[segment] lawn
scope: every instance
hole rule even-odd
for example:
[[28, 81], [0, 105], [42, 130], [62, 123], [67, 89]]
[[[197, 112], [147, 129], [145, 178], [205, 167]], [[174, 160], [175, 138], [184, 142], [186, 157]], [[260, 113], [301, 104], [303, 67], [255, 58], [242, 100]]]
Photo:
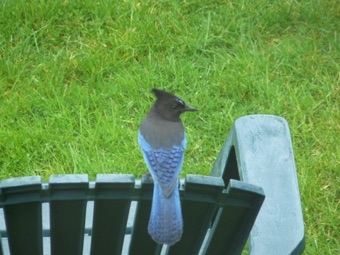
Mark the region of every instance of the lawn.
[[290, 125], [302, 199], [306, 233], [306, 254], [340, 254], [339, 242], [340, 238], [339, 196], [340, 120], [339, 108], [340, 6], [337, 0], [291, 0], [177, 1], [173, 0], [155, 1], [103, 1], [73, 0], [67, 1], [1, 0], [0, 8], [0, 179], [28, 175], [41, 175], [46, 181], [51, 174], [86, 173], [93, 179], [97, 173], [134, 173], [137, 178], [147, 171], [137, 144], [138, 125], [155, 99], [149, 91], [154, 87], [163, 88], [178, 95], [188, 103], [199, 108], [199, 112], [183, 115], [188, 143], [182, 174], [193, 173], [208, 175], [234, 121], [239, 117], [251, 114], [273, 114], [286, 118]]

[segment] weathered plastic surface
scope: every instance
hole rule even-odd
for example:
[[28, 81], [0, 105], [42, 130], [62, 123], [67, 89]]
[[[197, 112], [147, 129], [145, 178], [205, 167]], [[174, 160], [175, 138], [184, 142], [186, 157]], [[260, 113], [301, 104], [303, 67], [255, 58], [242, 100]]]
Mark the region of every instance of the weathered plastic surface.
[[286, 120], [280, 117], [269, 115], [251, 115], [236, 120], [232, 128], [213, 168], [211, 175], [222, 177], [227, 184], [230, 179], [237, 179], [263, 188], [266, 198], [260, 211], [250, 235], [250, 254], [254, 255], [273, 254], [277, 255], [300, 254], [303, 252], [305, 246], [303, 217], [298, 183], [291, 138], [288, 124]]
[[50, 177], [49, 188], [51, 198], [50, 205], [51, 250], [51, 255], [83, 255], [84, 228], [85, 222], [86, 202], [87, 204], [86, 196], [88, 188], [88, 176], [83, 174], [84, 175], [66, 175], [52, 176]]
[[151, 210], [151, 203], [153, 187], [152, 181], [148, 175], [143, 175], [141, 180], [140, 195], [141, 201], [137, 205], [135, 219], [133, 225], [131, 237], [131, 244], [129, 248], [129, 253], [127, 254], [133, 255], [137, 255], [142, 253], [149, 254], [160, 254], [162, 246], [154, 242], [148, 233], [147, 230], [148, 223]]
[[218, 254], [223, 255], [236, 255], [241, 254], [262, 204], [265, 196], [262, 188], [250, 184], [235, 180], [230, 180], [227, 189], [223, 191], [222, 195], [220, 198], [220, 203], [224, 205], [218, 209], [215, 219], [212, 223], [212, 227], [205, 244], [203, 248], [202, 254], [209, 255], [214, 255]]
[[[41, 188], [41, 177], [24, 177], [22, 178], [9, 179], [2, 181], [1, 185], [0, 194], [1, 200], [5, 200], [6, 204], [3, 208], [4, 212], [4, 216], [7, 224], [8, 241], [11, 254], [42, 254], [43, 245], [42, 244], [42, 213], [40, 199]], [[5, 254], [1, 248], [0, 254]], [[26, 245], [21, 245], [25, 243]]]
[[[201, 254], [240, 254], [264, 198], [263, 190], [253, 185], [238, 181], [232, 180], [226, 189], [222, 177], [188, 175], [180, 188], [185, 228], [182, 241], [171, 247], [164, 247], [152, 241], [147, 232], [147, 226], [150, 214], [153, 184], [145, 175], [140, 182], [131, 175], [98, 175], [96, 181], [89, 181], [87, 175], [64, 175], [52, 176], [48, 183], [41, 182], [41, 177], [26, 177], [3, 180], [0, 184], [0, 206], [4, 212], [4, 219], [0, 219], [1, 237], [8, 240], [8, 247], [4, 251], [0, 245], [0, 254], [8, 254], [23, 255], [32, 254], [41, 255], [45, 253], [69, 255], [84, 254], [159, 254], [163, 251], [167, 254], [198, 254], [201, 249]], [[128, 219], [131, 201], [135, 201], [137, 205], [133, 223], [129, 226]]]
[[133, 175], [113, 175], [101, 174], [97, 176], [95, 188], [95, 198], [93, 220], [91, 246], [91, 254], [109, 255], [114, 254], [121, 254], [124, 238], [125, 236], [127, 223], [135, 181]]

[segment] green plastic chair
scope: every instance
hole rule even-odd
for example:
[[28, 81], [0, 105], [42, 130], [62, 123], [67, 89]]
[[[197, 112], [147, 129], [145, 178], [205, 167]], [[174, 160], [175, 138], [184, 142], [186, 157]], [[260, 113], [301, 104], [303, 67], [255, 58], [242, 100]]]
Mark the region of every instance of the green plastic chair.
[[[288, 127], [283, 119], [273, 116], [256, 115], [237, 120], [217, 160], [212, 172], [212, 176], [187, 175], [185, 179], [181, 179], [180, 191], [184, 224], [184, 233], [181, 241], [172, 246], [163, 246], [153, 242], [147, 232], [147, 227], [151, 206], [153, 184], [146, 174], [140, 181], [131, 175], [99, 174], [95, 180], [89, 180], [87, 175], [61, 175], [51, 176], [49, 182], [42, 182], [39, 176], [15, 178], [3, 180], [0, 184], [0, 205], [2, 212], [0, 223], [1, 243], [0, 254], [23, 255], [37, 255], [41, 254], [66, 255], [91, 254], [95, 255], [116, 254], [174, 254], [178, 255], [193, 254], [241, 254], [251, 230], [250, 241], [251, 254], [301, 254], [304, 247], [304, 238], [301, 206]], [[256, 134], [241, 125], [265, 123], [267, 128]], [[278, 147], [289, 145], [274, 152], [268, 148], [273, 135], [280, 137], [274, 140]], [[257, 139], [259, 134], [263, 137], [260, 144], [265, 141], [265, 149], [257, 149]], [[294, 224], [299, 231], [288, 229], [283, 224]], [[286, 133], [277, 134], [279, 126], [286, 128]], [[278, 120], [282, 126], [266, 123]], [[269, 177], [276, 187], [268, 187]], [[248, 155], [249, 151], [258, 152], [258, 156]], [[260, 154], [264, 163], [260, 164]], [[286, 157], [281, 154], [289, 151]], [[251, 145], [253, 149], [243, 147]], [[267, 158], [279, 156], [278, 159]], [[269, 235], [279, 235], [274, 238]], [[246, 144], [250, 140], [254, 143]], [[283, 143], [286, 138], [289, 142]]]

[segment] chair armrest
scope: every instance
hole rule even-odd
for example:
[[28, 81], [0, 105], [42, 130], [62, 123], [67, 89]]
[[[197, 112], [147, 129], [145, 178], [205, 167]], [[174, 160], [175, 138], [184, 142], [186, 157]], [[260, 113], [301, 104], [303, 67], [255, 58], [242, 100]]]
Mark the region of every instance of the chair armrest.
[[222, 177], [227, 185], [231, 179], [237, 179], [263, 188], [266, 198], [256, 220], [250, 235], [250, 254], [254, 255], [269, 254], [301, 254], [305, 247], [303, 218], [296, 170], [289, 128], [287, 121], [280, 117], [269, 115], [251, 115], [240, 118], [236, 120], [218, 157], [211, 172], [212, 176]]

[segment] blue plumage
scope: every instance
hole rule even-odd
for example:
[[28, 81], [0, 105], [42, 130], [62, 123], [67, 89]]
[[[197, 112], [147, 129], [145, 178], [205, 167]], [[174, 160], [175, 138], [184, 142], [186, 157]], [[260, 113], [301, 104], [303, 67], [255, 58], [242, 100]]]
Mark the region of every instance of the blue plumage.
[[179, 241], [183, 232], [183, 223], [178, 185], [178, 176], [182, 168], [186, 143], [186, 139], [182, 122], [179, 117], [182, 112], [189, 111], [196, 111], [196, 108], [186, 105], [182, 100], [175, 96], [162, 90], [154, 89], [151, 91], [156, 95], [157, 99], [142, 122], [138, 134], [138, 142], [142, 150], [142, 154], [154, 181], [154, 189], [152, 206], [148, 229], [149, 235], [158, 243], [172, 245]]
[[147, 143], [139, 131], [138, 136], [139, 144], [142, 149], [143, 156], [154, 181], [154, 188], [152, 208], [151, 213], [148, 230], [149, 233], [156, 242], [171, 245], [180, 240], [183, 230], [183, 224], [179, 195], [178, 184], [178, 176], [182, 167], [184, 155], [184, 149], [186, 144], [185, 137], [181, 146], [173, 146], [173, 148], [167, 149], [153, 149], [151, 145]]

